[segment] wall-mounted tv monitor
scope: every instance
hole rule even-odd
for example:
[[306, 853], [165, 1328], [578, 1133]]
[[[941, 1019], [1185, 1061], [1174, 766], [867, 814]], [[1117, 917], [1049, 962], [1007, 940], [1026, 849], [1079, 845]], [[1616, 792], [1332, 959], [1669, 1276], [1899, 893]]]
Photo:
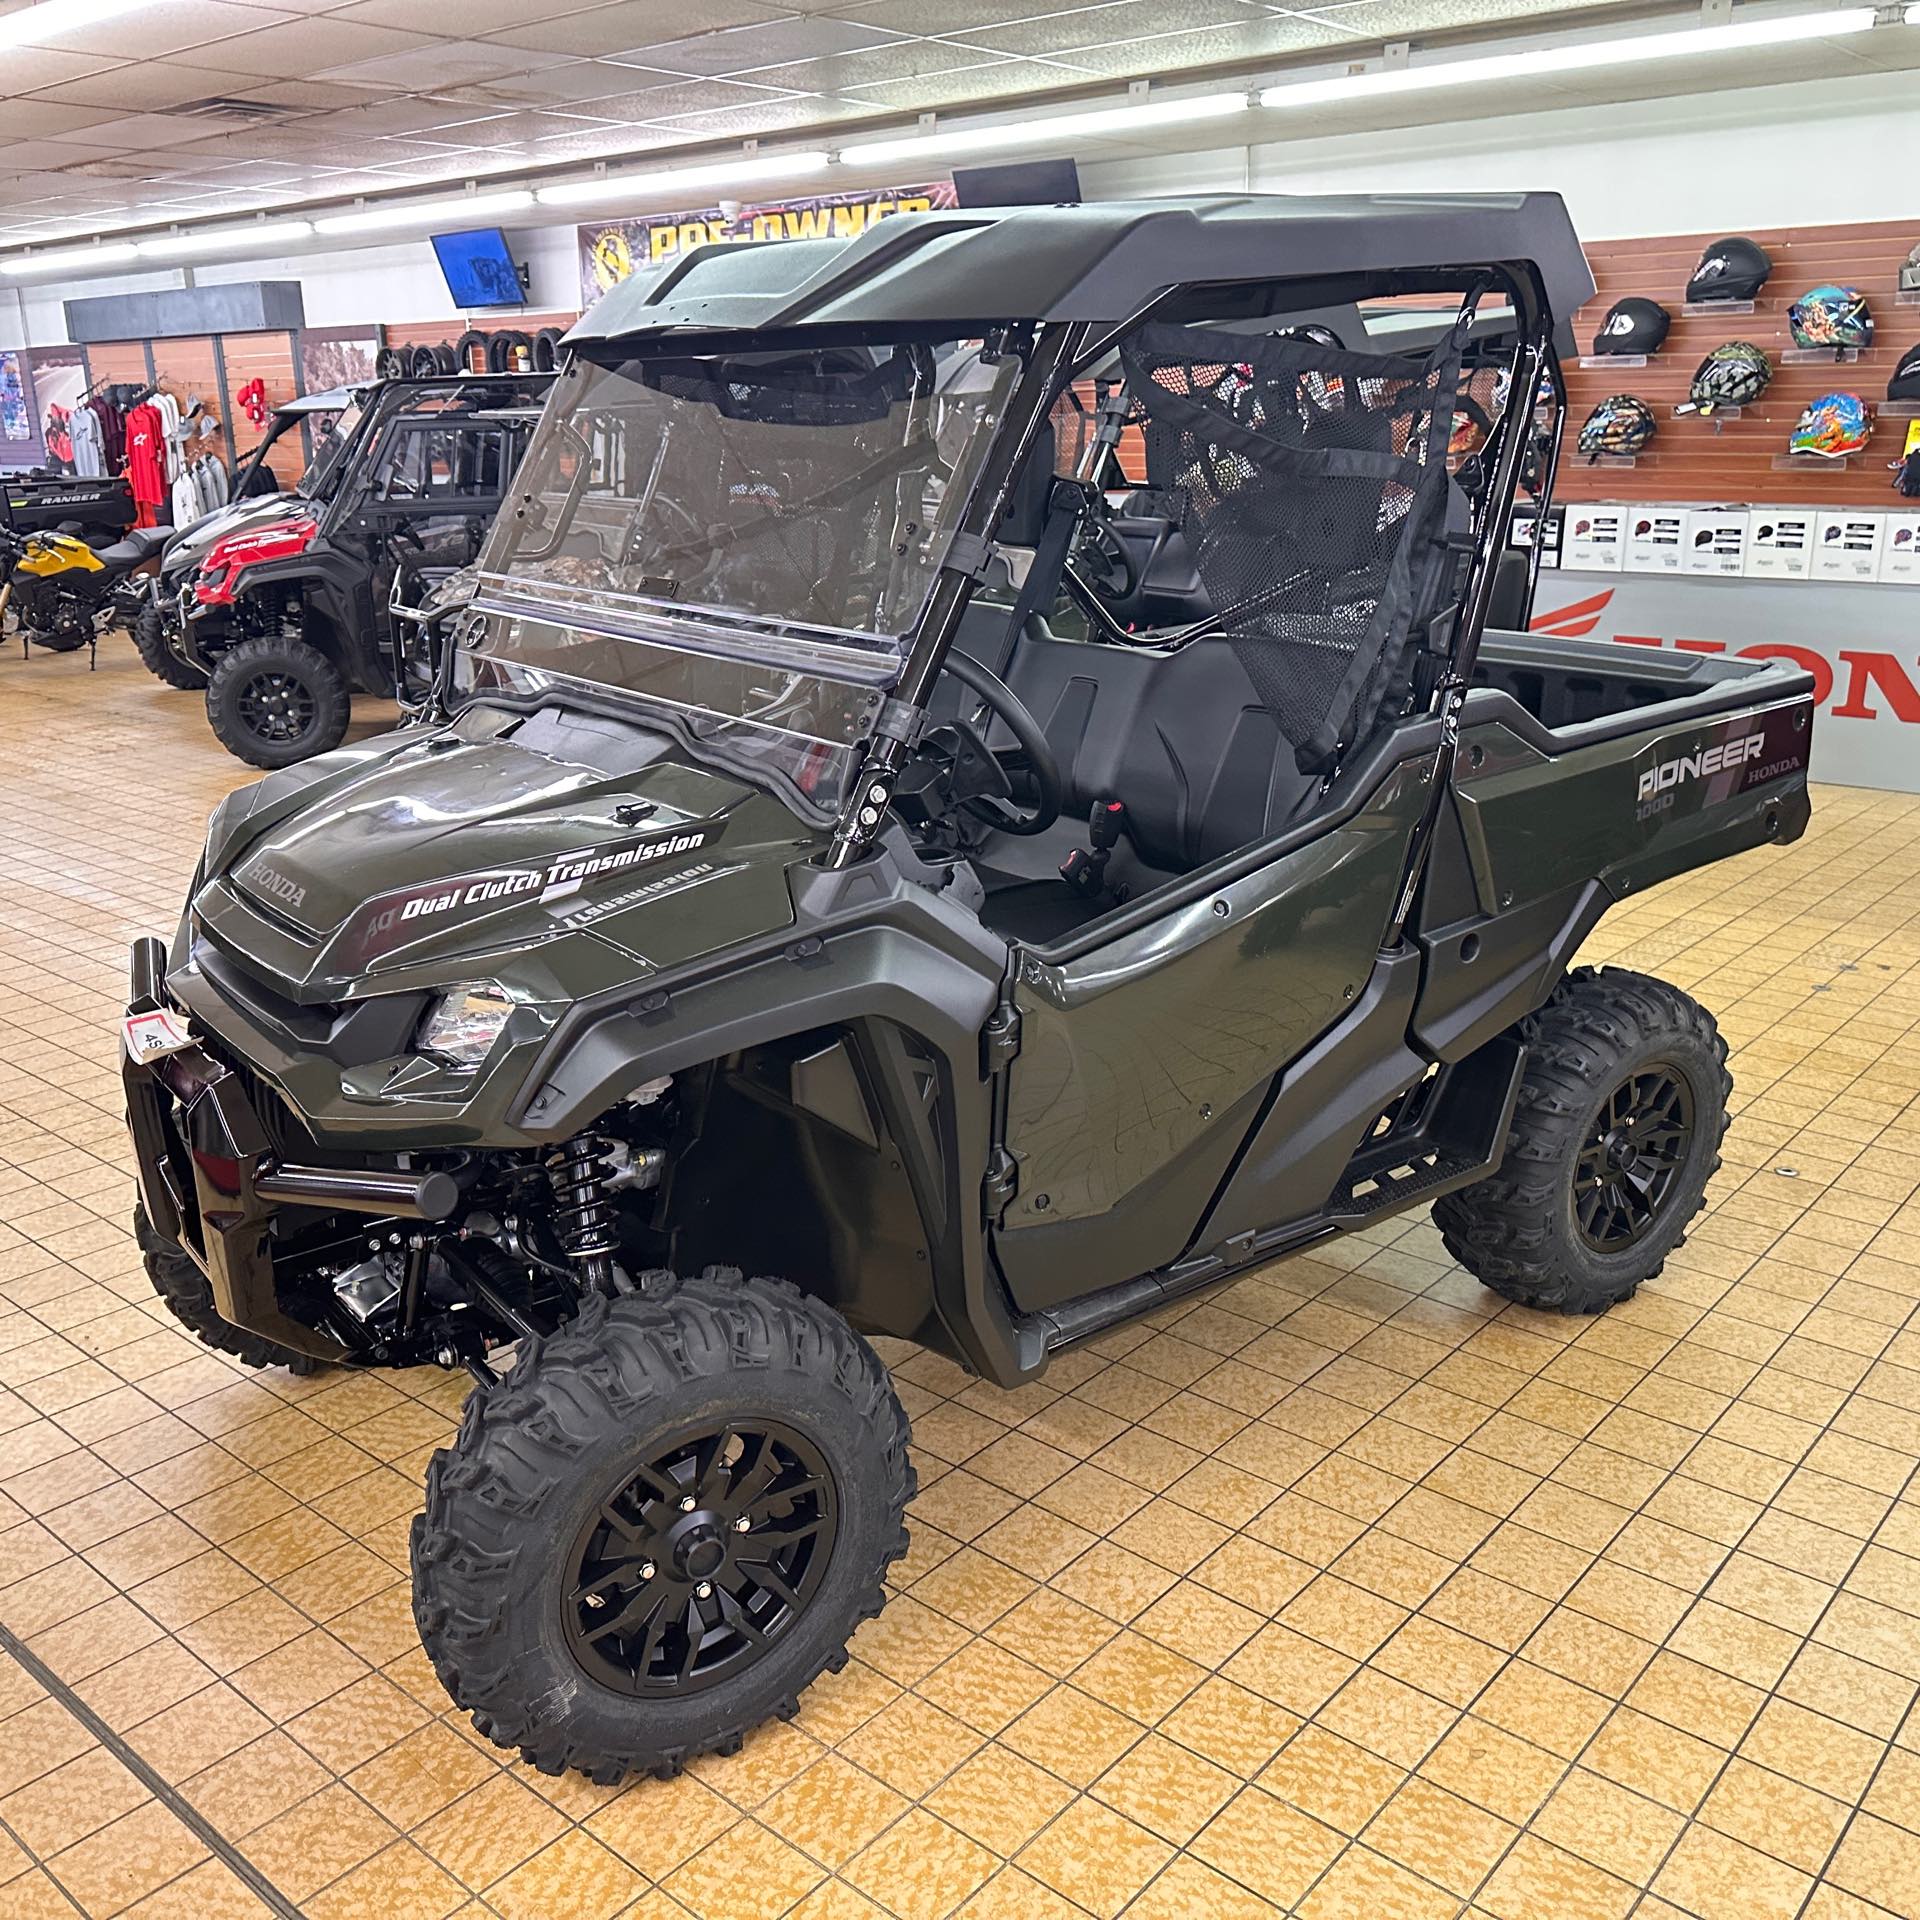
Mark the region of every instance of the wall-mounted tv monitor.
[[526, 297], [519, 269], [510, 254], [504, 233], [497, 227], [438, 234], [430, 238], [455, 306], [463, 310], [524, 306]]

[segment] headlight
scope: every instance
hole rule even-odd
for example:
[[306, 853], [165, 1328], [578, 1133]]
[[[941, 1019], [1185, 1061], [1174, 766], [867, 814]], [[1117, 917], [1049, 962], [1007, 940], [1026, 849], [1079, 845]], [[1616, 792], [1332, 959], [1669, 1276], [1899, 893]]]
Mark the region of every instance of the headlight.
[[482, 982], [453, 988], [435, 1002], [421, 1021], [416, 1046], [462, 1069], [476, 1069], [494, 1046], [515, 1004], [496, 984]]

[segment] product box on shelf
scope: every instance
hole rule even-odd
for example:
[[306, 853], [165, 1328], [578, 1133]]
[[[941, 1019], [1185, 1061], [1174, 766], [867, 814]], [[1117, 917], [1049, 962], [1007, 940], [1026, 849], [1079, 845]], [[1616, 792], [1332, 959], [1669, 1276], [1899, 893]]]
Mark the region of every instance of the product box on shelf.
[[1885, 515], [1882, 533], [1879, 578], [1881, 583], [1920, 586], [1920, 511]]
[[1750, 519], [1750, 511], [1744, 508], [1695, 508], [1687, 511], [1683, 567], [1686, 573], [1738, 577], [1744, 572]]
[[1758, 507], [1751, 511], [1744, 569], [1747, 578], [1808, 578], [1811, 572], [1817, 514], [1811, 509]]
[[1679, 506], [1637, 505], [1627, 510], [1627, 538], [1624, 565], [1626, 571], [1640, 573], [1673, 573], [1681, 571], [1685, 547], [1686, 509]]
[[1627, 508], [1604, 504], [1582, 504], [1570, 507], [1566, 513], [1561, 564], [1567, 569], [1589, 571], [1621, 571], [1625, 561]]
[[1842, 509], [1821, 511], [1817, 519], [1812, 575], [1819, 579], [1870, 583], [1879, 577], [1883, 516], [1872, 512]]

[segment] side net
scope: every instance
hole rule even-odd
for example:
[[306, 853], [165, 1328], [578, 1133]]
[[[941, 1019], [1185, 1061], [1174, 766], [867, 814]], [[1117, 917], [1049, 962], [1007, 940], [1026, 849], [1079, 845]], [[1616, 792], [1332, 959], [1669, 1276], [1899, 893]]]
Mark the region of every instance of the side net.
[[1146, 322], [1120, 348], [1130, 398], [1144, 432], [1148, 482], [1182, 529], [1219, 623], [1305, 772], [1330, 772], [1345, 751], [1407, 705], [1415, 651], [1441, 601], [1450, 569], [1446, 538], [1447, 454], [1460, 375], [1460, 346], [1452, 333], [1424, 359], [1341, 351], [1301, 340]]

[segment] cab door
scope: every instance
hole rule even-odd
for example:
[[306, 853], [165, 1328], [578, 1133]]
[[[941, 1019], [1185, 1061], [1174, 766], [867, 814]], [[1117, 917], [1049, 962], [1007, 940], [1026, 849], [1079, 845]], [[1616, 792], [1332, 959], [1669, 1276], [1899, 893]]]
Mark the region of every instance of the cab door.
[[[1083, 950], [1014, 950], [1011, 998], [1019, 1019], [1018, 1050], [1008, 1070], [1001, 1178], [1014, 1186], [993, 1236], [997, 1259], [1020, 1308], [1034, 1311], [1159, 1268], [1186, 1253], [1253, 1126], [1276, 1077], [1356, 1002], [1372, 974], [1425, 790], [1420, 760], [1395, 764], [1355, 815], [1251, 870], [1240, 855], [1215, 863], [1223, 880], [1207, 886], [1204, 872], [1169, 890], [1169, 905], [1151, 917], [1116, 916], [1124, 930]], [[1270, 1225], [1317, 1208], [1326, 1196], [1273, 1195]]]

